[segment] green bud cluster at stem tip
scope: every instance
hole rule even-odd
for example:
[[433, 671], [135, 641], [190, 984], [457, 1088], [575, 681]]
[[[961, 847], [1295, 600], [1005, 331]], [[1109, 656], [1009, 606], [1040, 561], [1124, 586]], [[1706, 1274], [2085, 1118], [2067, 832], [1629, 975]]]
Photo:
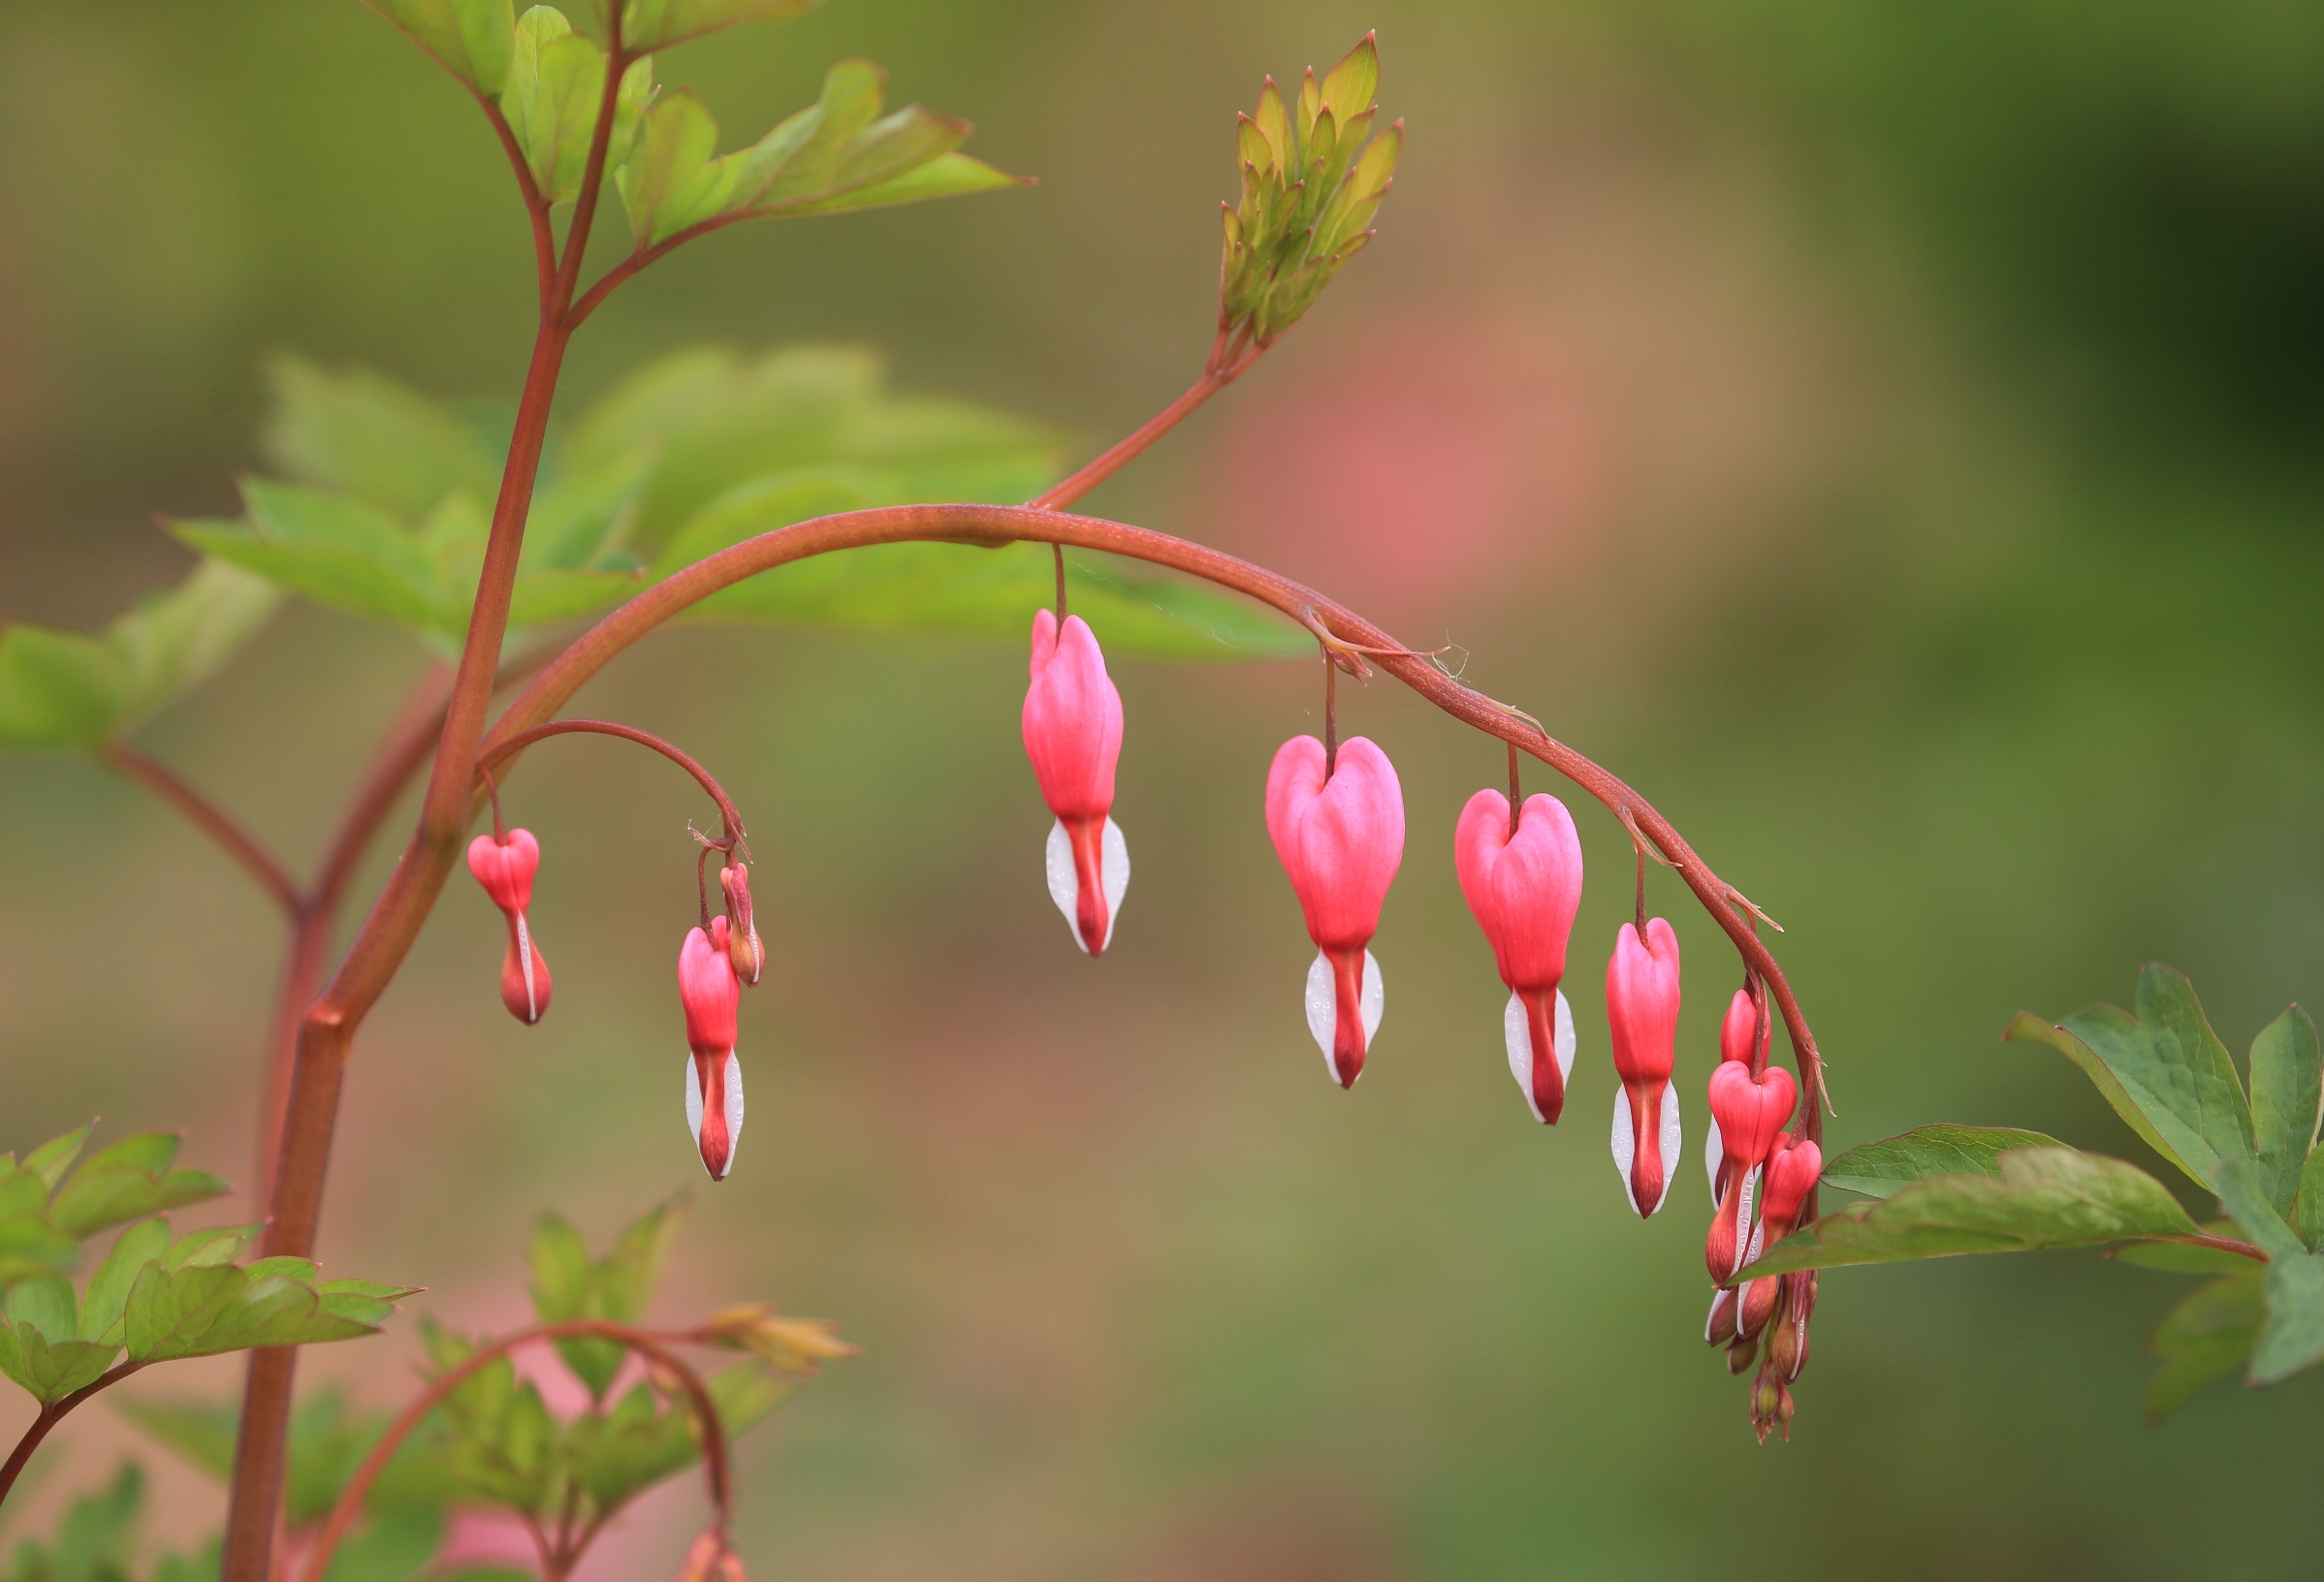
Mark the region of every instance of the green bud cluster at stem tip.
[[1255, 115], [1240, 116], [1237, 141], [1243, 186], [1238, 206], [1222, 206], [1225, 238], [1221, 269], [1221, 332], [1246, 332], [1261, 347], [1292, 326], [1311, 307], [1335, 273], [1371, 238], [1370, 222], [1390, 184], [1403, 139], [1401, 120], [1371, 139], [1379, 72], [1375, 39], [1369, 34], [1319, 82], [1312, 69], [1304, 75], [1294, 119], [1272, 79], [1267, 79]]

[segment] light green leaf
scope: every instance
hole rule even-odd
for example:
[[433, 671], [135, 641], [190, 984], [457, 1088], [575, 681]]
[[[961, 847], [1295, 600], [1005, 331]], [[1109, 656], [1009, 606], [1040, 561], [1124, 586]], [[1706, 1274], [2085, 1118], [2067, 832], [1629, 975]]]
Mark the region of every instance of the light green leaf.
[[2196, 1234], [2196, 1227], [2167, 1190], [2150, 1176], [2122, 1161], [2062, 1148], [2026, 1148], [2000, 1155], [2000, 1177], [1947, 1176], [1906, 1186], [1886, 1199], [1858, 1203], [1824, 1218], [1771, 1247], [1737, 1276], [1739, 1281], [1805, 1269], [1975, 1253], [2098, 1246], [2120, 1241]]
[[0, 1222], [0, 1290], [23, 1279], [69, 1270], [78, 1258], [79, 1243], [58, 1233], [37, 1218], [16, 1218]]
[[168, 1221], [157, 1218], [142, 1220], [120, 1233], [105, 1259], [91, 1275], [78, 1324], [78, 1338], [92, 1343], [110, 1338], [116, 1346], [126, 1302], [135, 1280], [145, 1264], [158, 1261], [171, 1247]]
[[618, 1322], [634, 1323], [644, 1320], [657, 1287], [669, 1248], [684, 1223], [690, 1207], [689, 1197], [682, 1193], [659, 1205], [622, 1230], [594, 1273], [594, 1282], [601, 1315]]
[[815, 0], [626, 0], [622, 11], [624, 47], [632, 50], [666, 47], [740, 22], [786, 18], [811, 8]]
[[2230, 1058], [2210, 1028], [2184, 976], [2166, 966], [2151, 964], [2140, 976], [2136, 1019], [2109, 1005], [2086, 1008], [2053, 1027], [2022, 1013], [2004, 1036], [2049, 1043], [2081, 1065], [2110, 1103], [2147, 1142], [2200, 1184], [2211, 1186], [2220, 1158], [2253, 1156], [2252, 1118]]
[[2258, 1035], [2250, 1049], [2251, 1109], [2257, 1160], [2268, 1183], [2270, 1201], [2280, 1211], [2291, 1211], [2299, 1192], [2301, 1178], [2315, 1136], [2320, 1106], [2324, 1106], [2324, 1068], [2314, 1026], [2304, 1010], [2294, 1004]]
[[348, 1308], [367, 1315], [364, 1297], [328, 1302], [302, 1275], [311, 1276], [313, 1265], [302, 1259], [266, 1259], [245, 1268], [190, 1266], [171, 1273], [157, 1263], [144, 1266], [132, 1288], [125, 1312], [127, 1349], [132, 1360], [149, 1362], [267, 1346], [317, 1344], [377, 1333], [380, 1323], [369, 1316], [347, 1316]]
[[360, 367], [328, 368], [287, 354], [271, 360], [266, 368], [271, 399], [260, 435], [262, 453], [292, 481], [319, 490], [353, 495], [401, 521], [416, 521], [456, 489], [488, 500], [496, 493], [501, 459], [451, 409], [384, 375]]
[[78, 1497], [65, 1512], [50, 1549], [29, 1542], [19, 1545], [15, 1568], [10, 1572], [13, 1582], [120, 1582], [135, 1549], [144, 1492], [143, 1475], [134, 1464], [124, 1464], [110, 1487]]
[[2218, 1167], [2216, 1188], [2226, 1212], [2242, 1229], [2245, 1238], [2273, 1258], [2301, 1255], [2308, 1250], [2269, 1202], [2266, 1181], [2259, 1167], [2251, 1160], [2226, 1160]]
[[16, 621], [0, 629], [0, 748], [75, 748], [92, 745], [105, 739], [121, 708], [126, 684], [117, 660], [102, 643], [80, 635]]
[[527, 626], [562, 620], [615, 604], [643, 590], [648, 584], [637, 574], [607, 571], [545, 569], [520, 573], [512, 590], [509, 620], [513, 626]]
[[2311, 1151], [2303, 1168], [2290, 1219], [2303, 1241], [2311, 1250], [2324, 1250], [2324, 1148]]
[[164, 1268], [171, 1271], [190, 1267], [212, 1267], [233, 1262], [257, 1236], [263, 1226], [258, 1223], [239, 1226], [210, 1228], [190, 1232], [173, 1242], [161, 1259]]
[[662, 96], [642, 115], [632, 154], [615, 177], [634, 237], [641, 247], [660, 242], [692, 225], [722, 212], [744, 167], [733, 158], [715, 158], [717, 133], [715, 119], [688, 87]]
[[0, 1306], [7, 1318], [21, 1326], [27, 1326], [53, 1344], [78, 1339], [78, 1315], [77, 1297], [72, 1281], [63, 1276], [43, 1276], [19, 1281], [10, 1288]]
[[365, 0], [472, 90], [487, 98], [499, 94], [509, 70], [513, 44], [513, 9], [510, 0]]
[[2263, 1287], [2266, 1314], [2250, 1358], [2247, 1379], [2254, 1386], [2274, 1385], [2324, 1359], [2324, 1256], [2304, 1251], [2276, 1255], [2268, 1266]]
[[94, 1122], [45, 1143], [26, 1155], [21, 1168], [37, 1176], [42, 1184], [44, 1193], [52, 1191], [81, 1151], [94, 1126]]
[[545, 1212], [536, 1222], [527, 1254], [532, 1300], [538, 1321], [548, 1324], [587, 1317], [593, 1279], [593, 1264], [579, 1231], [564, 1218], [553, 1212]]
[[2252, 1351], [2263, 1316], [2262, 1282], [2266, 1271], [2245, 1261], [2243, 1267], [2193, 1291], [2167, 1313], [2150, 1337], [2148, 1349], [2165, 1362], [2149, 1385], [2145, 1408], [2150, 1420], [2160, 1422], [2207, 1385], [2239, 1370]]
[[436, 586], [436, 569], [417, 540], [391, 517], [354, 498], [249, 478], [243, 488], [251, 522], [174, 522], [171, 529], [188, 544], [331, 608], [394, 624], [422, 627], [440, 626], [446, 616]]
[[799, 201], [766, 213], [803, 216], [860, 210], [1034, 184], [1032, 178], [1009, 174], [973, 157], [957, 151], [940, 153], [903, 173], [863, 185]]
[[224, 1182], [203, 1171], [168, 1168], [179, 1141], [173, 1133], [149, 1133], [128, 1138], [83, 1162], [57, 1190], [48, 1209], [48, 1223], [59, 1233], [80, 1240], [116, 1224], [225, 1194], [230, 1189]]
[[1886, 1197], [1913, 1182], [1935, 1177], [1968, 1174], [2000, 1178], [1999, 1155], [2011, 1150], [2028, 1147], [2060, 1147], [2056, 1140], [2040, 1133], [2019, 1129], [1929, 1123], [1896, 1136], [1861, 1145], [1842, 1154], [1826, 1167], [1822, 1179], [1826, 1185], [1875, 1197]]

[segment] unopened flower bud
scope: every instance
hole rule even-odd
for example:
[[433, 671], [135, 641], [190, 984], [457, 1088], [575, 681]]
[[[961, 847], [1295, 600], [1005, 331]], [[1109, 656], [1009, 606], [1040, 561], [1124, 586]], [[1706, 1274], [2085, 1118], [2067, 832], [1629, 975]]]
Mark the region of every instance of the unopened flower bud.
[[480, 835], [471, 841], [467, 851], [468, 868], [503, 915], [509, 934], [500, 975], [500, 995], [509, 1013], [527, 1025], [537, 1024], [549, 1006], [553, 983], [545, 959], [530, 933], [527, 915], [533, 878], [540, 861], [538, 842], [528, 831], [521, 828], [509, 830], [503, 838]]
[[1047, 609], [1036, 612], [1033, 627], [1029, 688], [1022, 711], [1022, 737], [1045, 802], [1055, 817], [1045, 857], [1048, 887], [1082, 951], [1096, 957], [1107, 947], [1130, 873], [1126, 839], [1109, 814], [1124, 726], [1122, 705], [1094, 634], [1081, 617], [1068, 616], [1061, 625]]
[[[1744, 1262], [1759, 1258], [1766, 1248], [1793, 1233], [1807, 1196], [1814, 1189], [1821, 1173], [1821, 1151], [1815, 1142], [1787, 1135], [1778, 1139], [1778, 1147], [1766, 1167], [1766, 1186], [1762, 1222], [1753, 1235]], [[1756, 1337], [1774, 1315], [1782, 1281], [1780, 1277], [1763, 1277], [1748, 1283], [1736, 1324], [1740, 1333]]]
[[1734, 996], [1721, 1027], [1720, 1047], [1722, 1061], [1750, 1063], [1754, 1053], [1753, 1046], [1757, 1028], [1757, 1007], [1748, 992], [1739, 990]]
[[1633, 1210], [1645, 1218], [1658, 1211], [1666, 1198], [1681, 1142], [1679, 1111], [1671, 1074], [1674, 1067], [1674, 1036], [1680, 1005], [1679, 951], [1674, 933], [1666, 919], [1649, 919], [1643, 939], [1633, 924], [1622, 925], [1608, 971], [1607, 996], [1614, 1063], [1622, 1085], [1615, 1098], [1611, 1150]]
[[1308, 972], [1305, 1000], [1308, 1024], [1335, 1081], [1345, 1089], [1356, 1082], [1384, 1011], [1384, 985], [1378, 965], [1367, 947], [1376, 931], [1385, 897], [1400, 865], [1406, 823], [1399, 780], [1385, 753], [1365, 737], [1353, 738], [1338, 746], [1335, 768], [1328, 769], [1325, 746], [1314, 737], [1298, 736], [1286, 743], [1271, 762], [1264, 810], [1274, 847], [1299, 899], [1308, 931], [1320, 953]]
[[1455, 832], [1456, 868], [1464, 897], [1493, 950], [1501, 979], [1512, 991], [1503, 1018], [1510, 1067], [1538, 1122], [1552, 1125], [1559, 1118], [1576, 1047], [1571, 1009], [1559, 987], [1566, 965], [1568, 942], [1582, 888], [1583, 863], [1578, 837], [1569, 810], [1556, 799], [1542, 793], [1526, 800], [1512, 833], [1509, 801], [1496, 789], [1480, 790], [1463, 808]]
[[1739, 1337], [1729, 1345], [1727, 1363], [1731, 1376], [1738, 1376], [1749, 1370], [1756, 1359], [1758, 1345], [1756, 1340]]
[[1707, 1345], [1716, 1347], [1723, 1347], [1732, 1344], [1735, 1337], [1735, 1308], [1737, 1293], [1731, 1287], [1716, 1291], [1706, 1318], [1704, 1339]]
[[720, 870], [719, 880], [727, 902], [728, 937], [727, 952], [738, 978], [745, 986], [756, 986], [765, 967], [765, 952], [755, 926], [747, 867], [738, 862]]
[[1786, 1383], [1796, 1381], [1804, 1370], [1809, 1351], [1809, 1324], [1815, 1301], [1816, 1272], [1806, 1271], [1781, 1277], [1785, 1289], [1767, 1340], [1770, 1362]]
[[1764, 1368], [1754, 1387], [1751, 1411], [1754, 1428], [1762, 1444], [1769, 1431], [1780, 1429], [1785, 1440], [1789, 1439], [1789, 1426], [1794, 1414], [1794, 1404], [1789, 1391], [1769, 1367]]
[[744, 1115], [743, 1085], [735, 1051], [740, 984], [731, 960], [727, 918], [713, 918], [708, 933], [698, 927], [689, 931], [682, 947], [679, 981], [690, 1056], [687, 1070], [686, 1112], [689, 1126], [708, 1173], [716, 1181], [728, 1175]]

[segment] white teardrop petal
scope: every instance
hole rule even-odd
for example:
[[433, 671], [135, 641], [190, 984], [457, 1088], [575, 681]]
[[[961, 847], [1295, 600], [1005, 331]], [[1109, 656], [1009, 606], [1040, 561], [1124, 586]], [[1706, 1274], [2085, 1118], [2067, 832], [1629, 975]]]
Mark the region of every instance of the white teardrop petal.
[[1107, 906], [1107, 921], [1104, 944], [1108, 947], [1130, 878], [1130, 869], [1126, 840], [1121, 829], [1109, 815], [1104, 825], [1101, 838], [1101, 884]]
[[1320, 951], [1307, 974], [1305, 989], [1305, 1011], [1309, 1029], [1321, 1051], [1336, 1083], [1337, 1074], [1333, 1052], [1336, 1029], [1336, 997], [1332, 967], [1327, 958]]
[[1527, 1106], [1538, 1123], [1545, 1121], [1534, 1096], [1532, 1078], [1532, 1055], [1529, 1020], [1522, 997], [1512, 991], [1505, 1011], [1505, 1035], [1510, 1070], [1524, 1096]]
[[1719, 1124], [1714, 1114], [1708, 1123], [1705, 1147], [1704, 1164], [1715, 1208], [1720, 1199], [1718, 1181], [1719, 1168], [1724, 1161], [1724, 1144]]
[[1755, 1201], [1762, 1179], [1762, 1169], [1755, 1166], [1746, 1173], [1741, 1186], [1738, 1206], [1736, 1241], [1737, 1254], [1731, 1275], [1757, 1257], [1764, 1240], [1765, 1230], [1764, 1221], [1755, 1225], [1753, 1219]]
[[528, 1025], [537, 1023], [540, 1019], [539, 997], [536, 983], [533, 953], [525, 914], [520, 909], [515, 917], [521, 970], [525, 990]]
[[718, 1179], [724, 1179], [724, 1174], [730, 1173], [744, 1120], [744, 1094], [739, 1057], [737, 1053], [730, 1054], [725, 1063], [725, 1103], [728, 1130], [728, 1145], [726, 1170]]
[[1561, 989], [1556, 995], [1554, 1017], [1555, 1052], [1561, 1073], [1561, 1080], [1569, 1084], [1577, 1047], [1577, 1041], [1570, 1003]]
[[1660, 1149], [1664, 1169], [1663, 1190], [1655, 1205], [1655, 1212], [1659, 1212], [1667, 1198], [1675, 1175], [1675, 1166], [1682, 1149], [1682, 1129], [1674, 1082], [1667, 1082], [1662, 1099], [1660, 1121]]
[[1081, 937], [1078, 920], [1079, 885], [1070, 838], [1061, 821], [1056, 821], [1049, 835], [1045, 852], [1045, 870], [1048, 889], [1053, 901], [1064, 916], [1077, 948], [1087, 953], [1087, 946]]
[[1385, 1002], [1384, 981], [1378, 963], [1368, 948], [1365, 953], [1359, 998], [1359, 1008], [1364, 1028], [1367, 1053], [1375, 1040], [1383, 1018]]
[[1631, 1172], [1635, 1155], [1632, 1111], [1625, 1087], [1616, 1086], [1611, 1139], [1612, 1155], [1626, 1195], [1634, 1214], [1639, 1207], [1631, 1186]]
[[704, 1110], [704, 1097], [701, 1087], [698, 1064], [689, 1053], [684, 1062], [686, 1074], [685, 1110], [689, 1131], [698, 1150], [700, 1146], [701, 1127]]

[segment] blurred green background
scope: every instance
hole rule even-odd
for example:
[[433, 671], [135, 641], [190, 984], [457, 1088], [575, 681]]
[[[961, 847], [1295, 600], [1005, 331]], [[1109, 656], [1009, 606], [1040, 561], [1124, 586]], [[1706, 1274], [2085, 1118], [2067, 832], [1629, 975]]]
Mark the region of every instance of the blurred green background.
[[[1994, 1037], [2013, 1012], [2125, 998], [2145, 959], [2188, 970], [2231, 1048], [2320, 983], [2318, 513], [2324, 473], [2324, 10], [2257, 0], [1960, 0], [1945, 7], [1691, 0], [838, 1], [807, 19], [667, 56], [740, 140], [809, 99], [827, 59], [880, 58], [894, 94], [976, 120], [974, 150], [1040, 187], [930, 207], [733, 231], [653, 269], [588, 327], [566, 376], [577, 398], [676, 342], [858, 339], [888, 350], [900, 383], [1004, 403], [1101, 444], [1183, 388], [1205, 350], [1234, 109], [1375, 26], [1408, 150], [1376, 244], [1258, 370], [1089, 506], [1260, 557], [1366, 608], [1631, 779], [1788, 930], [1780, 949], [1831, 1060], [1840, 1145], [1934, 1120], [2023, 1124], [2135, 1158], [2139, 1145], [2062, 1060]], [[660, 764], [594, 743], [534, 754], [510, 798], [548, 850], [533, 923], [557, 974], [555, 1013], [529, 1033], [496, 1008], [497, 917], [458, 878], [353, 1066], [322, 1254], [329, 1270], [430, 1284], [419, 1306], [469, 1324], [517, 1320], [525, 1224], [557, 1203], [599, 1236], [677, 1185], [698, 1186], [667, 1312], [763, 1295], [864, 1344], [748, 1444], [745, 1557], [767, 1575], [1246, 1581], [1510, 1577], [2283, 1577], [2313, 1574], [2318, 1383], [2208, 1394], [2160, 1431], [2140, 1421], [2144, 1334], [2181, 1285], [2089, 1254], [1941, 1263], [1829, 1276], [1793, 1444], [1753, 1445], [1742, 1387], [1701, 1344], [1704, 1201], [1687, 1170], [1660, 1218], [1633, 1219], [1608, 1162], [1601, 961], [1628, 902], [1627, 839], [1577, 807], [1592, 868], [1570, 983], [1583, 1043], [1565, 1124], [1533, 1124], [1503, 1065], [1499, 988], [1448, 860], [1453, 814], [1501, 756], [1385, 682], [1342, 692], [1344, 728], [1379, 738], [1403, 772], [1413, 836], [1378, 943], [1390, 1008], [1362, 1086], [1333, 1089], [1299, 1019], [1307, 945], [1258, 816], [1267, 755], [1316, 713], [1313, 666], [1203, 671], [1117, 663], [1130, 721], [1117, 807], [1137, 866], [1113, 954], [1080, 958], [1041, 890], [1042, 809], [1016, 742], [1022, 652], [929, 639], [690, 630], [657, 638], [581, 701], [673, 736], [718, 769], [751, 816], [775, 971], [744, 1010], [751, 1118], [731, 1182], [704, 1188], [684, 1129], [672, 955], [691, 913], [691, 790]], [[21, 617], [91, 625], [186, 563], [150, 516], [232, 512], [272, 347], [365, 363], [442, 395], [512, 395], [530, 333], [526, 237], [492, 139], [452, 82], [352, 0], [43, 6], [0, 6], [0, 606]], [[163, 811], [77, 760], [0, 764], [0, 1045], [10, 1147], [84, 1120], [191, 1128], [190, 1160], [245, 1181], [277, 925], [237, 874]], [[419, 654], [397, 635], [296, 608], [224, 676], [140, 738], [305, 861]], [[1653, 875], [1690, 965], [1681, 1085], [1691, 1161], [1733, 956], [1669, 875]], [[699, 1498], [690, 1486], [640, 1513], [596, 1575], [659, 1574]], [[312, 1359], [383, 1403], [406, 1388], [403, 1334]], [[129, 1442], [116, 1418], [88, 1411], [35, 1511]], [[215, 1494], [175, 1473], [165, 1533], [213, 1525]], [[207, 1364], [144, 1390], [231, 1389], [233, 1369]]]

